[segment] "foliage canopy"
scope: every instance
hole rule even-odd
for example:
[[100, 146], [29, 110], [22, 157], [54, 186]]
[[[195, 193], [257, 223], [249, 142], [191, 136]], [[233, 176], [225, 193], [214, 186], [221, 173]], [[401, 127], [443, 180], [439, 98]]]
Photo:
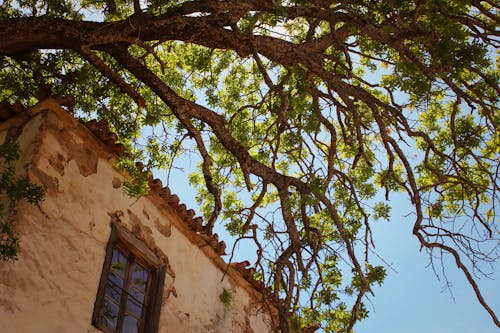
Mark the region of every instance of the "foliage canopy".
[[499, 328], [500, 322], [481, 293], [474, 277], [498, 257], [499, 232], [497, 219], [500, 162], [499, 109], [499, 3], [489, 0], [393, 0], [383, 1], [273, 0], [225, 1], [121, 0], [0, 0], [0, 99], [21, 100], [28, 104], [49, 93], [74, 96], [77, 112], [108, 119], [122, 140], [140, 157], [148, 159], [148, 167], [170, 168], [175, 157], [194, 151], [200, 158], [199, 172], [189, 177], [198, 192], [209, 230], [220, 220], [236, 238], [254, 241], [257, 252], [257, 271], [271, 289], [268, 296], [278, 304], [281, 332], [320, 327], [326, 332], [346, 332], [368, 314], [362, 302], [371, 292], [371, 286], [384, 281], [385, 269], [372, 262], [373, 244], [370, 227], [375, 219], [388, 219], [392, 195], [406, 195], [411, 201], [414, 218], [413, 234], [431, 255], [450, 254], [474, 290], [478, 300]]

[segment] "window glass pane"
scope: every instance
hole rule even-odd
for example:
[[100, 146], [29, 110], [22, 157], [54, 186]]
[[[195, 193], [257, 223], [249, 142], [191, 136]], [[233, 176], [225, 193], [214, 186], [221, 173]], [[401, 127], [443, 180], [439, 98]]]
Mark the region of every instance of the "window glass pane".
[[149, 274], [148, 270], [136, 262], [134, 262], [132, 269], [131, 285], [137, 288], [142, 291], [145, 291], [147, 284]]
[[139, 331], [139, 323], [137, 319], [131, 316], [126, 316], [124, 319], [122, 333], [138, 333]]
[[116, 305], [111, 301], [105, 298], [102, 305], [99, 318], [99, 322], [112, 330], [115, 330], [116, 328], [117, 321], [118, 317], [118, 306]]
[[126, 270], [127, 259], [123, 253], [119, 250], [116, 247], [113, 252], [113, 255], [111, 265], [111, 270], [116, 273], [120, 276], [124, 277], [125, 268]]
[[121, 294], [122, 294], [122, 290], [121, 286], [111, 282], [111, 281], [108, 280], [108, 282], [106, 286], [106, 290], [105, 295], [118, 303], [120, 302]]
[[121, 277], [112, 272], [111, 271], [108, 277], [108, 284], [109, 284], [117, 291], [121, 292], [123, 289], [123, 281]]
[[135, 289], [130, 289], [127, 304], [127, 310], [134, 315], [138, 317], [141, 317], [144, 300], [144, 295], [140, 292]]

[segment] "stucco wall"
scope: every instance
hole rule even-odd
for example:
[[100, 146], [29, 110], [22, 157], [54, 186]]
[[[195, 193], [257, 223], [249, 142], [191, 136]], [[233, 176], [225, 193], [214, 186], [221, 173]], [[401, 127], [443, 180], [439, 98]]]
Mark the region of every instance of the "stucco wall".
[[[18, 207], [16, 227], [20, 236], [19, 260], [13, 263], [0, 263], [0, 331], [8, 333], [100, 332], [90, 324], [112, 220], [117, 220], [144, 239], [160, 248], [169, 260], [158, 332], [269, 332], [269, 318], [263, 314], [258, 294], [232, 270], [222, 281], [221, 259], [207, 244], [203, 244], [196, 235], [190, 235], [182, 225], [182, 221], [174, 211], [147, 197], [136, 200], [124, 194], [121, 174], [113, 167], [114, 155], [81, 124], [58, 107], [49, 103], [32, 111], [37, 113], [24, 125], [18, 137], [23, 153], [19, 165], [19, 174], [26, 173], [31, 181], [46, 185], [46, 200], [37, 207], [22, 203]], [[0, 124], [0, 142], [5, 139], [8, 127], [19, 126], [20, 121]], [[218, 299], [224, 288], [233, 294], [232, 303], [226, 306]]]

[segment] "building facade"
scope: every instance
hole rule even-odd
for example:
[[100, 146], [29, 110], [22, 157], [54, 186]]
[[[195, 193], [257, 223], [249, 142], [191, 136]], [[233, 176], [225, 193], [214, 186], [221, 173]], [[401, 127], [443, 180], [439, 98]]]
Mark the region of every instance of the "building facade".
[[244, 264], [227, 265], [221, 257], [226, 246], [216, 236], [204, 232], [201, 220], [156, 180], [150, 180], [151, 193], [139, 199], [128, 197], [123, 189], [124, 175], [113, 166], [123, 149], [105, 124], [93, 121], [86, 123], [76, 120], [54, 99], [48, 99], [29, 109], [3, 104], [0, 114], [0, 143], [16, 139], [20, 146], [21, 157], [18, 162], [17, 173], [46, 188], [45, 200], [37, 206], [22, 202], [18, 204], [15, 225], [20, 241], [19, 259], [14, 262], [0, 262], [0, 330], [7, 333], [128, 332], [225, 332], [271, 332], [273, 327], [268, 304], [264, 303], [260, 291], [263, 286], [252, 278], [252, 269], [246, 269]]

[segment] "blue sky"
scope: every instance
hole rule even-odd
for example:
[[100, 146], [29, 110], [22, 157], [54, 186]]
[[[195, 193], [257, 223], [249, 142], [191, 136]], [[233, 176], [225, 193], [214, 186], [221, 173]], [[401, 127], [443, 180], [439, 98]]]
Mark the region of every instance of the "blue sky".
[[[392, 218], [390, 222], [380, 221], [373, 228], [377, 251], [384, 259], [391, 263], [396, 272], [389, 271], [385, 282], [381, 287], [375, 288], [375, 296], [372, 301], [369, 318], [356, 327], [356, 332], [379, 333], [394, 333], [398, 332], [411, 333], [415, 332], [438, 333], [479, 333], [500, 332], [499, 328], [495, 326], [488, 314], [480, 305], [472, 289], [461, 272], [457, 268], [451, 257], [445, 258], [445, 264], [448, 281], [452, 284], [451, 291], [454, 297], [450, 296], [450, 292], [445, 286], [445, 282], [442, 275], [438, 279], [429, 264], [429, 258], [426, 252], [419, 252], [418, 240], [412, 235], [412, 221], [410, 217], [403, 217], [412, 208], [402, 200], [394, 200]], [[498, 262], [495, 268], [494, 281], [483, 277], [479, 281], [479, 285], [485, 298], [496, 313], [500, 313], [500, 275]]]

